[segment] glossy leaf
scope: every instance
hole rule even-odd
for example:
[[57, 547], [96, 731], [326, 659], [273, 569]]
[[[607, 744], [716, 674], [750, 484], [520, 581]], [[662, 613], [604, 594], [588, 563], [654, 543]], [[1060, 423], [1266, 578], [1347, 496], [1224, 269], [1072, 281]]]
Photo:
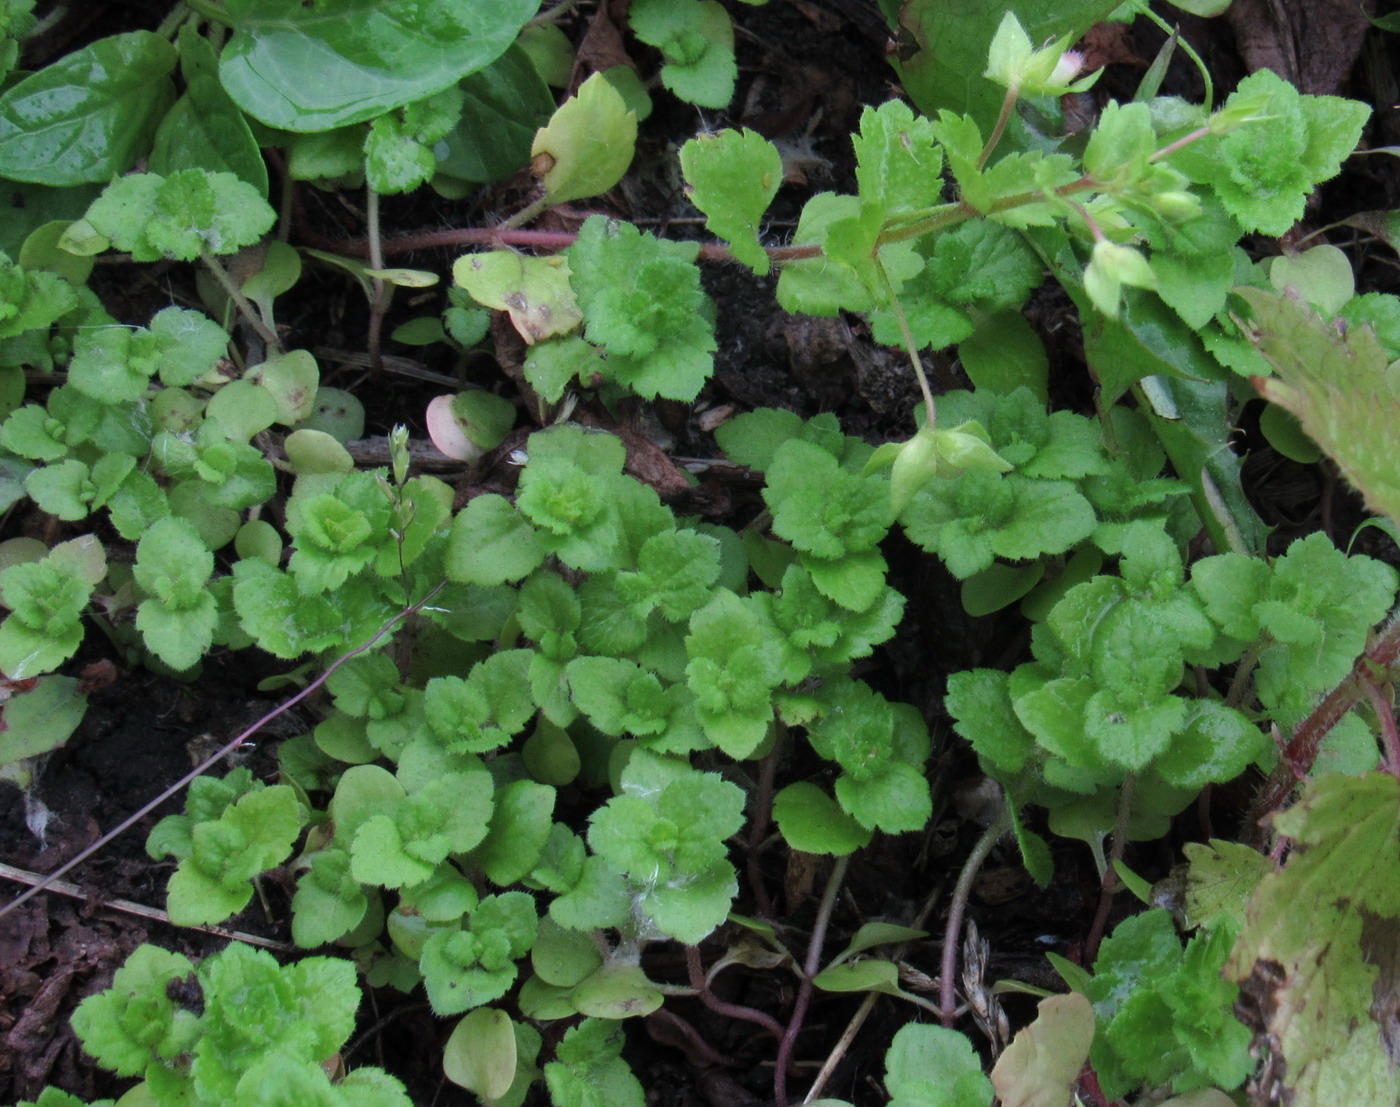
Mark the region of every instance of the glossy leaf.
[[24, 79], [0, 96], [0, 163], [7, 178], [49, 185], [71, 185], [105, 181], [129, 168], [148, 148], [156, 125], [175, 98], [174, 88], [168, 77], [176, 63], [176, 51], [165, 39], [145, 30], [103, 38]]
[[165, 116], [157, 130], [149, 163], [150, 171], [166, 175], [187, 167], [229, 172], [252, 185], [262, 195], [268, 194], [268, 172], [247, 120], [222, 87], [218, 77], [218, 59], [213, 47], [187, 24], [180, 33], [180, 60], [186, 91]]
[[282, 0], [229, 0], [225, 6], [236, 31], [221, 55], [220, 75], [227, 92], [244, 111], [271, 126], [297, 132], [322, 131], [369, 119], [440, 91], [494, 61], [511, 45], [522, 26], [538, 10], [536, 0], [436, 0], [430, 5], [411, 0], [308, 0], [291, 6]]

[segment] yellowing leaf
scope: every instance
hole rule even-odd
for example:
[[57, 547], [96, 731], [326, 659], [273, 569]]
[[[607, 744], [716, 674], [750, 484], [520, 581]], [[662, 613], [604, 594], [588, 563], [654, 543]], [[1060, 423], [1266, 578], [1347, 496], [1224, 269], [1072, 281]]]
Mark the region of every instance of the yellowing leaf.
[[1309, 436], [1330, 456], [1375, 513], [1400, 521], [1400, 460], [1392, 444], [1394, 429], [1400, 417], [1400, 376], [1390, 366], [1373, 330], [1364, 326], [1344, 333], [1312, 312], [1298, 299], [1249, 288], [1236, 290], [1254, 309], [1250, 337], [1278, 376], [1254, 381], [1262, 396], [1296, 414]]
[[527, 344], [569, 332], [580, 324], [582, 317], [570, 284], [570, 268], [565, 257], [535, 258], [507, 250], [463, 256], [453, 266], [454, 281], [485, 306], [509, 312], [513, 324]]
[[1383, 1030], [1392, 1024], [1376, 1002], [1396, 989], [1395, 951], [1400, 917], [1400, 783], [1384, 772], [1355, 777], [1329, 773], [1311, 782], [1301, 802], [1274, 820], [1278, 830], [1294, 839], [1298, 846], [1283, 869], [1264, 878], [1248, 907], [1248, 924], [1225, 967], [1226, 975], [1242, 984], [1241, 1003], [1249, 1005], [1256, 1034], [1267, 1037], [1280, 1062], [1283, 1098], [1297, 1107], [1324, 1107], [1344, 1103], [1358, 1107], [1393, 1107], [1397, 1075]]
[[600, 74], [595, 73], [557, 110], [547, 126], [537, 131], [531, 151], [535, 172], [542, 177], [549, 203], [556, 204], [597, 195], [614, 186], [627, 170], [634, 152], [637, 132], [636, 114], [628, 110], [620, 93]]
[[991, 1072], [991, 1080], [1004, 1107], [1061, 1107], [1070, 1101], [1072, 1091], [1088, 1055], [1095, 1028], [1094, 1009], [1087, 998], [1076, 992], [1044, 999], [1038, 1006], [1038, 1015], [1034, 1023], [1018, 1032]]

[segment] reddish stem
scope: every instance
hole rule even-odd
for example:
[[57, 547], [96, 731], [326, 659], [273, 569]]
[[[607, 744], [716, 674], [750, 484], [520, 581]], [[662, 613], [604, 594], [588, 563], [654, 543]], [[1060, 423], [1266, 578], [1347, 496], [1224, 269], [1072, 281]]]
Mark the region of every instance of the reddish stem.
[[688, 974], [691, 986], [695, 988], [702, 1003], [716, 1013], [754, 1023], [762, 1027], [775, 1037], [781, 1040], [785, 1029], [776, 1019], [761, 1011], [747, 1006], [734, 1004], [719, 999], [711, 990], [705, 977], [699, 947], [687, 945], [686, 950]]
[[849, 854], [836, 859], [819, 906], [803, 968], [803, 976], [790, 1020], [781, 1040], [776, 1062], [774, 1084], [776, 1107], [788, 1107], [786, 1080], [796, 1041], [811, 1001], [814, 977], [818, 973], [826, 934], [837, 895], [849, 863]]
[[1372, 678], [1364, 681], [1365, 692], [1370, 700], [1379, 720], [1382, 744], [1385, 754], [1386, 771], [1400, 779], [1400, 733], [1397, 729], [1397, 725], [1392, 704]]
[[1366, 695], [1365, 687], [1373, 678], [1374, 668], [1387, 669], [1400, 659], [1400, 617], [1392, 621], [1354, 664], [1352, 672], [1329, 693], [1297, 728], [1282, 752], [1280, 762], [1254, 801], [1246, 826], [1258, 826], [1263, 818], [1283, 805], [1299, 778], [1310, 771], [1323, 740], [1333, 727]]
[[[490, 228], [457, 228], [400, 236], [383, 240], [382, 247], [384, 257], [420, 250], [459, 246], [506, 246], [551, 251], [564, 250], [577, 241], [577, 233], [494, 227]], [[298, 237], [314, 247], [346, 256], [369, 257], [369, 248], [367, 239], [333, 239], [308, 230], [301, 230]], [[820, 245], [767, 247], [769, 258], [778, 264], [820, 256]], [[727, 246], [717, 243], [705, 243], [700, 246], [699, 259], [709, 261], [735, 261]]]

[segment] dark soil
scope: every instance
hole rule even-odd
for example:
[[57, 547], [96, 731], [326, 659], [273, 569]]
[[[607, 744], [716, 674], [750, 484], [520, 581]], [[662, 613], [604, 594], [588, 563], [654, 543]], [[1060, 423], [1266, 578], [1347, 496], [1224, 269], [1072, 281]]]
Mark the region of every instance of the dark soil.
[[[729, 3], [738, 25], [741, 83], [732, 113], [702, 113], [659, 92], [634, 171], [620, 188], [590, 205], [677, 238], [700, 231], [671, 167], [677, 147], [699, 129], [743, 124], [807, 152], [805, 181], [783, 189], [768, 225], [775, 242], [790, 234], [801, 206], [815, 190], [854, 191], [850, 136], [862, 107], [895, 95], [876, 0], [775, 0], [763, 8]], [[112, 683], [96, 695], [81, 730], [43, 765], [28, 802], [13, 785], [0, 785], [0, 862], [37, 873], [50, 872], [189, 770], [192, 763], [277, 703], [256, 684], [284, 667], [250, 654], [218, 656], [188, 685], [134, 669], [94, 631], [80, 665], [110, 662]], [[151, 941], [199, 959], [226, 944], [222, 937], [142, 919], [102, 905], [117, 898], [159, 907], [170, 866], [147, 858], [143, 841], [160, 814], [181, 808], [175, 799], [70, 874], [87, 899], [44, 893], [0, 920], [0, 1103], [33, 1097], [50, 1082], [89, 1099], [126, 1088], [83, 1058], [66, 1022], [78, 1000], [109, 985], [112, 972], [140, 942]], [[1019, 622], [965, 617], [954, 582], [936, 563], [896, 536], [887, 548], [895, 585], [910, 601], [899, 636], [861, 674], [892, 698], [919, 706], [933, 724], [936, 818], [924, 835], [882, 836], [851, 865], [827, 944], [834, 951], [867, 919], [916, 920], [937, 933], [958, 869], [980, 829], [968, 813], [978, 767], [942, 717], [943, 679], [952, 670], [1014, 662], [1026, 646]], [[676, 457], [711, 457], [717, 452], [698, 415], [716, 409], [776, 406], [802, 413], [835, 412], [846, 431], [879, 442], [908, 436], [918, 392], [898, 352], [873, 344], [861, 319], [788, 317], [773, 302], [773, 282], [734, 267], [709, 266], [703, 279], [718, 308], [720, 346], [714, 380], [694, 407], [661, 403], [654, 414]], [[684, 999], [633, 1026], [626, 1054], [655, 1105], [771, 1104], [776, 1043], [757, 1027]], [[1038, 890], [1022, 873], [1013, 854], [995, 854], [979, 881], [970, 914], [990, 950], [983, 979], [1012, 978], [1055, 989], [1044, 951], [1077, 955], [1098, 902], [1098, 880], [1086, 850], [1070, 845], [1058, 851], [1055, 884]], [[382, 1065], [405, 1080], [416, 1103], [450, 1107], [475, 1100], [441, 1078], [441, 1044], [449, 1025], [432, 1018], [420, 995], [372, 992], [347, 1061]], [[1302, 466], [1275, 456], [1250, 427], [1247, 410], [1239, 448], [1248, 449], [1247, 486], [1267, 521], [1289, 537], [1324, 527], [1344, 541], [1360, 512], [1328, 466]], [[358, 291], [332, 276], [310, 272], [284, 310], [295, 347], [365, 350], [364, 314]], [[784, 939], [801, 951], [830, 862], [785, 853], [769, 842], [735, 909], [756, 915], [755, 883], [778, 910]], [[385, 236], [482, 221], [520, 206], [528, 182], [520, 177], [458, 205], [424, 194], [385, 203]], [[423, 439], [422, 413], [435, 385], [327, 365], [326, 382], [358, 391], [370, 413], [369, 436], [403, 423]], [[195, 303], [192, 271], [180, 265], [145, 270], [103, 269], [95, 284], [117, 317], [143, 323], [175, 293]], [[885, 1045], [911, 1009], [882, 999], [827, 1089], [859, 1103], [885, 1102], [878, 1088]], [[1393, 158], [1368, 158], [1326, 189], [1309, 222], [1319, 227], [1359, 211], [1400, 205]], [[167, 4], [114, 3], [62, 20], [43, 42], [43, 62], [104, 34], [158, 24]], [[1056, 393], [1091, 403], [1069, 303], [1047, 290], [1030, 309], [1043, 333], [1052, 334]], [[801, 1089], [827, 1056], [859, 1004], [859, 997], [818, 993], [798, 1043], [793, 1087]], [[1095, 39], [1109, 68], [1095, 95], [1129, 98], [1162, 36], [1102, 28]], [[715, 979], [719, 997], [785, 1018], [794, 1000], [794, 977], [785, 971], [734, 966]], [[1372, 35], [1359, 66], [1347, 66], [1335, 87], [1308, 89], [1354, 96], [1388, 109], [1397, 97], [1383, 82], [1392, 39]], [[302, 231], [332, 239], [363, 238], [356, 203], [305, 189], [299, 197]], [[1189, 841], [1229, 832], [1243, 815], [1243, 795], [1223, 788], [1180, 820], [1175, 836]], [[1185, 33], [1225, 82], [1246, 72], [1227, 21], [1185, 20]], [[264, 899], [226, 927], [289, 943], [288, 891], [269, 878]], [[744, 521], [760, 506], [753, 485], [737, 481], [704, 486], [693, 507], [717, 521]], [[1364, 291], [1394, 291], [1397, 282], [1392, 252], [1343, 229], [1332, 240], [1353, 249]], [[258, 736], [248, 764], [264, 779], [276, 774], [276, 742], [315, 720], [315, 702], [288, 727]], [[940, 943], [931, 938], [908, 948], [906, 988], [927, 991], [938, 970]], [[657, 981], [686, 983], [684, 950], [662, 943], [649, 950], [646, 971]], [[503, 342], [496, 360], [477, 357], [468, 368], [477, 384], [499, 386], [517, 353]], [[1151, 880], [1165, 875], [1174, 857], [1158, 843], [1129, 857], [1134, 869]], [[434, 294], [402, 298], [385, 328], [441, 306]], [[395, 262], [446, 272], [458, 250], [410, 254]], [[10, 518], [4, 533], [54, 533], [52, 521], [31, 512]], [[1374, 146], [1397, 142], [1395, 112], [1382, 110], [1370, 138]], [[388, 350], [451, 373], [450, 356], [389, 345]], [[986, 1050], [1006, 1044], [994, 1017], [991, 1028], [962, 1024]], [[1193, 94], [1194, 72], [1177, 61], [1164, 90]], [[728, 928], [702, 950], [707, 966], [743, 936]], [[562, 25], [577, 42], [597, 7], [586, 2]], [[934, 365], [942, 388], [960, 386], [960, 369], [952, 362]], [[1006, 999], [1010, 1027], [1027, 1021], [1030, 1002]], [[1361, 546], [1383, 555], [1382, 539], [1369, 531]], [[600, 407], [581, 416], [616, 426]], [[655, 61], [640, 48], [635, 55], [645, 74]], [[23, 886], [3, 880], [6, 898]]]

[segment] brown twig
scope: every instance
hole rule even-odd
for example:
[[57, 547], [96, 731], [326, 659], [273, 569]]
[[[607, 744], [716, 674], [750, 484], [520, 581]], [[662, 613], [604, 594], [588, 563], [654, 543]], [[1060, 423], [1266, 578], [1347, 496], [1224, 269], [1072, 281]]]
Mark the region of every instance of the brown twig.
[[318, 678], [248, 727], [176, 782], [68, 861], [17, 898], [0, 907], [0, 917], [47, 888], [56, 880], [98, 852], [118, 836], [172, 797], [271, 722], [317, 690], [341, 665], [372, 647], [399, 622], [428, 603], [444, 585], [439, 583], [420, 601], [404, 609], [385, 622], [366, 642], [335, 659]]
[[190, 926], [174, 923], [165, 911], [121, 898], [106, 898], [93, 896], [78, 885], [0, 863], [0, 877], [33, 887], [43, 883], [43, 890], [86, 901], [92, 906], [114, 910], [184, 929], [194, 930], [281, 952], [293, 953], [302, 952], [296, 946], [273, 939], [211, 925]]

